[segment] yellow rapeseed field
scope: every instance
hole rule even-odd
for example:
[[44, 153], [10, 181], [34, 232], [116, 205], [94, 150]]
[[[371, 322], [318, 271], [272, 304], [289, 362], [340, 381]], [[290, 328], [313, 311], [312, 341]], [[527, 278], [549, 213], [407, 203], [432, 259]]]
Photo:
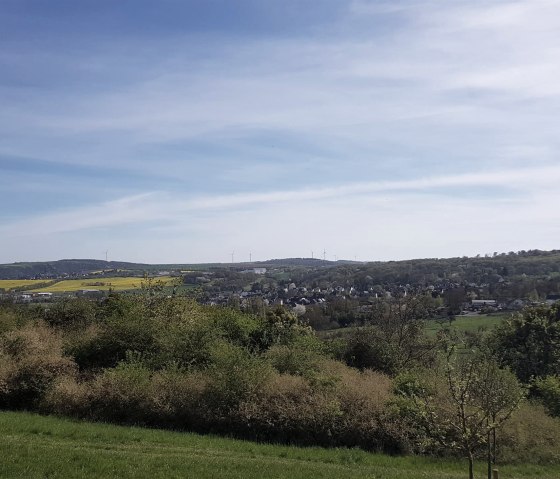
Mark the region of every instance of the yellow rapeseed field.
[[50, 280], [0, 280], [0, 289], [9, 290], [22, 287], [31, 286], [35, 284], [39, 284], [44, 283]]
[[[62, 280], [50, 286], [33, 290], [33, 292], [72, 292], [89, 289], [106, 291], [110, 289], [116, 291], [121, 291], [141, 288], [142, 283], [144, 279], [140, 277], [108, 277], [106, 278], [78, 279], [76, 280]], [[163, 281], [165, 284], [169, 284], [178, 278], [168, 276], [156, 277], [155, 280]]]

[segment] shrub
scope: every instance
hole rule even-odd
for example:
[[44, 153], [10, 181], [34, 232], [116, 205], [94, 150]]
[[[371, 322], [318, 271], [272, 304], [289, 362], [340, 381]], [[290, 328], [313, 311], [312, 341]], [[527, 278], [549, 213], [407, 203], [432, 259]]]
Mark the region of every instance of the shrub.
[[71, 376], [64, 376], [56, 379], [52, 385], [47, 391], [40, 404], [40, 410], [45, 413], [56, 414], [58, 415], [82, 418], [91, 418], [91, 412], [90, 395], [91, 389], [89, 383], [79, 383], [76, 378]]
[[310, 327], [305, 326], [300, 323], [296, 315], [279, 306], [274, 309], [267, 310], [265, 316], [258, 318], [258, 326], [252, 335], [252, 343], [255, 349], [263, 351], [274, 345], [280, 344], [285, 345], [291, 344], [300, 337], [305, 336], [311, 336], [313, 333]]
[[125, 360], [128, 351], [146, 354], [155, 354], [157, 350], [154, 335], [157, 327], [153, 320], [139, 316], [131, 317], [123, 317], [109, 318], [106, 322], [93, 325], [86, 329], [85, 333], [69, 335], [69, 341], [66, 346], [66, 350], [69, 355], [73, 356], [76, 362], [82, 370], [114, 367], [120, 362]]
[[496, 329], [491, 338], [491, 343], [501, 363], [510, 367], [522, 382], [528, 383], [535, 378], [540, 378], [552, 375], [560, 375], [560, 349], [558, 345], [560, 341], [560, 305], [555, 305], [549, 308], [541, 306], [533, 308], [527, 308], [520, 314], [513, 316]]
[[498, 450], [498, 461], [507, 463], [560, 464], [560, 418], [555, 418], [547, 415], [543, 406], [534, 402], [527, 402], [514, 414], [510, 420], [499, 433]]
[[75, 374], [75, 362], [63, 355], [61, 338], [47, 326], [41, 323], [26, 324], [22, 329], [9, 332], [0, 338], [0, 407], [17, 409], [28, 408], [34, 408], [57, 377]]
[[370, 450], [402, 450], [400, 437], [384, 422], [386, 403], [391, 396], [391, 381], [384, 375], [370, 371], [362, 373], [351, 369], [339, 362], [327, 360], [318, 363], [313, 375], [307, 376], [274, 373], [256, 396], [241, 403], [237, 412], [240, 428], [245, 434], [262, 440], [309, 445], [360, 447]]
[[275, 369], [279, 373], [309, 377], [318, 371], [320, 362], [324, 357], [316, 351], [299, 346], [276, 345], [271, 347], [264, 356]]
[[2, 309], [0, 309], [0, 334], [10, 331], [16, 328], [19, 324], [21, 320], [14, 309], [5, 307]]
[[72, 299], [66, 299], [52, 303], [46, 308], [42, 310], [42, 316], [45, 322], [50, 325], [60, 327], [78, 327], [83, 328], [91, 324], [95, 321], [97, 309], [96, 304], [86, 299], [80, 298], [74, 298]]
[[153, 410], [158, 420], [158, 424], [176, 429], [192, 430], [206, 433], [208, 424], [204, 400], [208, 379], [201, 371], [187, 371], [174, 367], [169, 367], [155, 373], [152, 377], [152, 404]]
[[172, 322], [166, 323], [156, 330], [155, 342], [158, 353], [156, 360], [159, 364], [154, 363], [153, 366], [158, 369], [170, 363], [175, 363], [183, 367], [202, 367], [207, 365], [210, 361], [212, 349], [220, 336], [220, 332], [214, 328], [208, 319], [203, 315], [195, 311]]
[[132, 361], [130, 362], [121, 362], [117, 367], [105, 370], [91, 381], [88, 386], [89, 390], [87, 398], [92, 417], [96, 419], [129, 424], [152, 424], [154, 421], [151, 397], [153, 397], [151, 371], [140, 363]]
[[536, 381], [534, 385], [534, 390], [537, 396], [540, 397], [549, 414], [553, 416], [560, 417], [560, 376], [549, 376], [547, 377]]
[[389, 374], [396, 374], [399, 370], [400, 366], [397, 352], [392, 344], [384, 339], [382, 335], [378, 329], [373, 327], [356, 329], [350, 336], [343, 352], [343, 358], [348, 365], [354, 367], [361, 369], [367, 368], [377, 370]]
[[271, 369], [268, 363], [257, 357], [250, 355], [246, 349], [223, 342], [219, 342], [214, 347], [211, 354], [211, 363], [206, 371], [208, 382], [205, 401], [219, 418], [239, 405], [241, 401], [251, 398], [263, 387], [271, 373]]

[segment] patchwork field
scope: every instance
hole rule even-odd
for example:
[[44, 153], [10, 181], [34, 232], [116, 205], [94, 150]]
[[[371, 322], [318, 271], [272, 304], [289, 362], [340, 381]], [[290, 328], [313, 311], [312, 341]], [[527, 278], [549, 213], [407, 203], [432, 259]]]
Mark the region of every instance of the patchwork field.
[[[415, 479], [420, 478], [461, 479], [466, 477], [466, 464], [461, 461], [438, 460], [418, 457], [394, 457], [367, 453], [359, 450], [306, 448], [270, 445], [191, 434], [80, 422], [25, 413], [0, 412], [0, 477], [35, 479], [99, 478], [103, 477], [147, 479], [190, 478], [250, 479], [255, 478], [340, 478]], [[551, 479], [560, 477], [560, 466], [500, 466], [501, 476], [507, 479]], [[484, 463], [477, 462], [477, 477], [484, 477]]]
[[[85, 289], [93, 289], [105, 291], [111, 289], [115, 291], [133, 290], [141, 287], [144, 279], [140, 277], [109, 277], [107, 278], [84, 279], [72, 280], [62, 280], [50, 286], [34, 289], [33, 292], [73, 292]], [[177, 278], [166, 276], [155, 278], [167, 285], [172, 284]]]

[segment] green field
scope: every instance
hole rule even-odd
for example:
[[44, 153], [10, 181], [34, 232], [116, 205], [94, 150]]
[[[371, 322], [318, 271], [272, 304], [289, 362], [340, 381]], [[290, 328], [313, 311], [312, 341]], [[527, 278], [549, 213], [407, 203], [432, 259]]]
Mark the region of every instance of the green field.
[[428, 336], [434, 336], [436, 333], [444, 328], [450, 327], [451, 331], [464, 332], [470, 331], [475, 332], [482, 329], [489, 330], [493, 329], [501, 323], [507, 316], [511, 315], [511, 313], [500, 313], [498, 314], [486, 314], [478, 315], [456, 316], [456, 319], [450, 324], [446, 322], [441, 323], [432, 319], [426, 323], [425, 331]]
[[[0, 478], [40, 478], [144, 478], [148, 479], [189, 478], [249, 479], [254, 478], [348, 478], [409, 479], [424, 478], [457, 479], [466, 477], [465, 463], [417, 457], [394, 457], [367, 453], [359, 450], [308, 448], [268, 445], [192, 434], [78, 422], [24, 413], [0, 412]], [[550, 479], [560, 477], [560, 466], [500, 466], [502, 479], [531, 478]], [[477, 477], [484, 477], [484, 464], [480, 461], [477, 465]]]
[[[513, 313], [497, 313], [493, 314], [488, 314], [461, 316], [456, 316], [456, 319], [449, 325], [448, 321], [442, 322], [435, 320], [426, 320], [424, 331], [430, 337], [434, 337], [440, 330], [450, 327], [451, 331], [464, 332], [470, 331], [475, 332], [482, 330], [492, 330], [497, 326], [507, 317]], [[356, 327], [351, 326], [346, 328], [340, 328], [316, 332], [320, 338], [336, 337], [342, 337], [351, 334], [355, 331]]]
[[[121, 291], [139, 289], [144, 281], [142, 277], [108, 277], [106, 278], [83, 279], [71, 280], [62, 280], [50, 286], [36, 289], [32, 292], [73, 292], [85, 289], [94, 289], [104, 291], [111, 289], [114, 291]], [[161, 281], [166, 284], [170, 284], [177, 279], [169, 276], [156, 277], [155, 280]]]

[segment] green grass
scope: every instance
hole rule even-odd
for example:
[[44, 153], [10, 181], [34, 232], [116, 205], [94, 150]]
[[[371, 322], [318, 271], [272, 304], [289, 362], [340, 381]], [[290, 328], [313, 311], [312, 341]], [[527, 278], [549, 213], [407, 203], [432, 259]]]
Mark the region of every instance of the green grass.
[[[482, 329], [491, 330], [500, 324], [504, 318], [508, 316], [509, 315], [505, 313], [462, 316], [456, 316], [456, 319], [451, 323], [450, 328], [452, 331], [463, 332], [469, 331], [474, 332], [478, 331]], [[439, 331], [450, 326], [448, 322], [440, 323], [434, 320], [431, 320], [426, 323], [425, 331], [428, 336], [434, 336]]]
[[[359, 450], [306, 448], [270, 445], [200, 435], [127, 427], [88, 423], [24, 413], [0, 412], [0, 478], [40, 478], [133, 478], [137, 479], [190, 478], [250, 479], [255, 478], [343, 478], [412, 479], [420, 478], [461, 479], [466, 476], [466, 463], [457, 461], [448, 461], [417, 457], [394, 457], [367, 453]], [[560, 478], [560, 466], [527, 466], [500, 466], [503, 479]], [[477, 466], [478, 477], [484, 477], [484, 466], [481, 461]]]

